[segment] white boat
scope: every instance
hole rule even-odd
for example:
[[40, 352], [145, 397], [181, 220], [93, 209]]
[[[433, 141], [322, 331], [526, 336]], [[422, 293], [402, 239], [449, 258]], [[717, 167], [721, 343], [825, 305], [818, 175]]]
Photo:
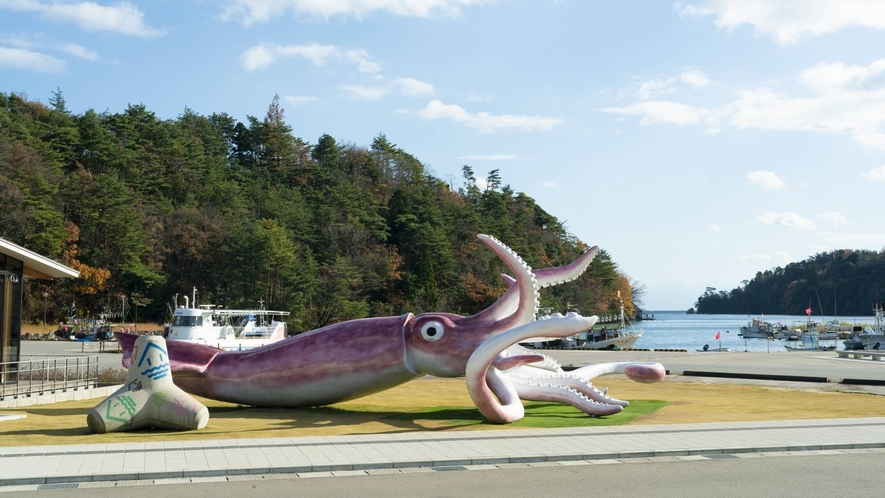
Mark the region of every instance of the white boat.
[[754, 318], [745, 326], [740, 327], [739, 336], [746, 339], [753, 338], [773, 338], [778, 331], [778, 327], [769, 322], [766, 322], [761, 319], [756, 319]]
[[721, 346], [716, 348], [710, 348], [708, 344], [707, 346], [706, 343], [703, 348], [699, 349], [696, 349], [697, 352], [730, 352], [732, 351], [728, 348], [722, 348]]
[[836, 350], [835, 344], [829, 345], [821, 344], [821, 336], [813, 330], [810, 332], [806, 331], [797, 335], [797, 340], [787, 342], [784, 346], [787, 351], [792, 352], [828, 351]]
[[856, 332], [851, 338], [843, 342], [846, 350], [885, 350], [885, 315], [882, 307], [877, 305], [874, 307], [875, 317], [875, 321], [874, 328], [868, 325], [864, 327], [860, 332]]
[[804, 322], [797, 322], [789, 329], [785, 329], [775, 336], [778, 339], [794, 341], [799, 340], [802, 334], [815, 334], [819, 340], [826, 341], [836, 341], [842, 328], [837, 321], [835, 326], [832, 320], [826, 324], [809, 319]]
[[266, 310], [262, 307], [255, 309], [225, 309], [212, 305], [196, 305], [196, 288], [192, 303], [184, 296], [185, 305], [175, 307], [172, 321], [163, 335], [168, 339], [207, 345], [226, 350], [244, 350], [266, 345], [287, 338], [287, 329], [284, 319], [290, 312]]

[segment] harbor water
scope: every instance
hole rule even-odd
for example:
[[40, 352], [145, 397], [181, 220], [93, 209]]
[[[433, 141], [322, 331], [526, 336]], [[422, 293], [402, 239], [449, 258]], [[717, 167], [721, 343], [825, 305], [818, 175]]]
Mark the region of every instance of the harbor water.
[[[745, 339], [739, 336], [741, 326], [746, 326], [754, 318], [760, 318], [767, 322], [783, 324], [792, 329], [805, 324], [808, 318], [804, 316], [778, 315], [721, 315], [687, 314], [683, 311], [653, 311], [654, 320], [644, 320], [633, 324], [633, 328], [643, 332], [643, 336], [633, 345], [634, 349], [683, 349], [694, 352], [706, 345], [711, 349], [721, 347], [736, 351], [770, 352], [787, 353], [784, 340], [770, 340], [761, 338]], [[859, 325], [874, 324], [874, 316], [837, 318], [843, 324]], [[822, 347], [836, 344], [837, 350], [844, 350], [842, 340], [820, 342]], [[833, 320], [832, 316], [828, 317], [812, 316], [811, 319], [819, 323]], [[717, 331], [720, 335], [720, 340], [716, 339]]]

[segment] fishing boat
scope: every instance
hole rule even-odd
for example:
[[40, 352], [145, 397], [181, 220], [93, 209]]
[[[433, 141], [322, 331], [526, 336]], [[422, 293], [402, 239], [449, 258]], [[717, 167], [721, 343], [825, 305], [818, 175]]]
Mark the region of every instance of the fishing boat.
[[788, 341], [784, 346], [787, 351], [792, 352], [828, 351], [836, 350], [835, 344], [829, 345], [821, 344], [821, 337], [816, 331], [812, 330], [797, 334], [797, 339], [792, 341]]
[[846, 350], [885, 350], [885, 315], [882, 308], [878, 304], [874, 307], [875, 317], [875, 321], [874, 328], [868, 325], [864, 326], [861, 330], [855, 330], [851, 338], [842, 342]]
[[108, 340], [113, 337], [113, 327], [112, 318], [119, 318], [119, 316], [111, 312], [109, 308], [107, 309], [97, 317], [91, 316], [80, 316], [77, 312], [76, 304], [72, 303], [66, 313], [67, 318], [59, 322], [58, 328], [53, 334], [59, 339], [83, 342], [101, 341]]
[[763, 321], [761, 317], [758, 319], [754, 318], [745, 326], [741, 326], [740, 331], [738, 335], [746, 339], [755, 338], [773, 338], [779, 329], [772, 323]]
[[55, 331], [55, 335], [61, 339], [83, 342], [102, 341], [112, 338], [112, 325], [103, 315], [98, 318], [79, 318], [75, 316], [71, 316], [59, 324], [59, 328]]
[[266, 345], [287, 338], [287, 332], [285, 318], [290, 312], [266, 310], [261, 306], [257, 309], [226, 309], [210, 304], [196, 305], [196, 289], [194, 289], [193, 300], [184, 295], [184, 304], [179, 306], [176, 299], [172, 322], [164, 332], [164, 337], [170, 340], [184, 341], [212, 346], [224, 350], [244, 350]]

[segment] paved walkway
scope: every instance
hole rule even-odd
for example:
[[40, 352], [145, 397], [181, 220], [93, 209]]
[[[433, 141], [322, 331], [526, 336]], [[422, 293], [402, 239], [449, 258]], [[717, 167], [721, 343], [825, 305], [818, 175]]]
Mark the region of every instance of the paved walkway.
[[0, 448], [0, 490], [50, 489], [120, 481], [173, 480], [222, 479], [226, 476], [293, 475], [306, 476], [404, 472], [410, 470], [447, 470], [458, 467], [559, 462], [563, 464], [609, 463], [613, 460], [634, 458], [667, 457], [682, 459], [778, 452], [855, 450], [885, 447], [885, 418], [863, 418], [804, 421], [752, 422], [586, 428], [402, 433], [398, 434], [148, 443], [134, 443]]

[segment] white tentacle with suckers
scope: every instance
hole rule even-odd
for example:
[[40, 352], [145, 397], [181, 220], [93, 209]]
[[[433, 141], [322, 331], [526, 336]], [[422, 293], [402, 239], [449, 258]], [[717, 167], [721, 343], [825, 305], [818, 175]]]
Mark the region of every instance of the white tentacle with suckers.
[[572, 313], [565, 317], [534, 322], [514, 328], [490, 338], [474, 351], [467, 363], [465, 375], [469, 394], [481, 413], [492, 422], [507, 423], [523, 418], [524, 409], [519, 399], [517, 391], [508, 375], [491, 366], [500, 353], [515, 344], [528, 338], [540, 335], [555, 337], [566, 337], [592, 327], [599, 320], [597, 316], [585, 317]]

